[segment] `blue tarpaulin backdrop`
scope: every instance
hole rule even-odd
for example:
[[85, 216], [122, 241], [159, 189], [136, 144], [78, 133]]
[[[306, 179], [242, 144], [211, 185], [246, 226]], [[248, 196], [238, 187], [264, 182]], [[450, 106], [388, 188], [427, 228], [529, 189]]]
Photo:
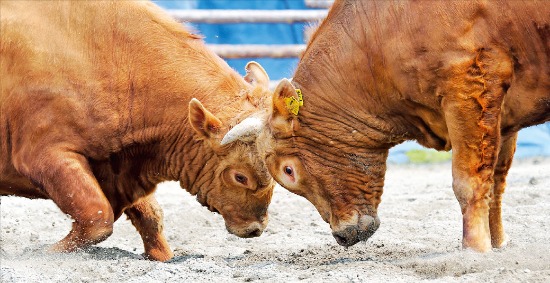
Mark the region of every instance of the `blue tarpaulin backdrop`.
[[[213, 44], [304, 44], [304, 39], [303, 30], [307, 23], [283, 24], [260, 23], [258, 24], [249, 23], [235, 24], [209, 24], [197, 23], [190, 25], [197, 29], [199, 33], [205, 36], [205, 42]], [[161, 6], [170, 9], [258, 9], [262, 10], [289, 9], [308, 9], [305, 5], [303, 0], [199, 0], [195, 1], [153, 1]], [[244, 75], [244, 66], [251, 60], [259, 62], [266, 70], [272, 80], [279, 80], [283, 78], [290, 78], [298, 61], [297, 58], [274, 59], [268, 58], [251, 58], [249, 59], [227, 59], [228, 64], [240, 73]]]
[[[303, 23], [289, 24], [257, 24], [243, 23], [241, 24], [191, 24], [198, 32], [204, 36], [207, 43], [216, 44], [300, 44], [304, 43], [304, 30], [307, 25]], [[164, 8], [169, 9], [304, 9], [310, 9], [305, 5], [304, 0], [186, 0], [182, 1], [153, 1]], [[515, 158], [522, 158], [536, 156], [550, 156], [550, 123], [524, 129], [519, 134]], [[253, 60], [258, 61], [266, 70], [272, 80], [291, 77], [299, 59], [250, 58], [252, 59], [227, 59], [228, 64], [244, 76], [244, 67], [248, 61]], [[409, 162], [411, 158], [411, 151], [426, 149], [414, 142], [407, 142], [393, 148], [390, 152], [389, 161], [399, 163]], [[425, 150], [428, 154], [432, 150]]]

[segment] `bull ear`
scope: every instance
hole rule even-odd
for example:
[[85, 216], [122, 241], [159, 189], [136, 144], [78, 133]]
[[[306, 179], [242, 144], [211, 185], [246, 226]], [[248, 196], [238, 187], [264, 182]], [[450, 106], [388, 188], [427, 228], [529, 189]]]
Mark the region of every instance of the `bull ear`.
[[262, 66], [258, 63], [254, 61], [251, 61], [245, 66], [246, 74], [244, 78], [245, 80], [246, 81], [254, 86], [259, 86], [263, 87], [267, 89], [269, 86], [269, 78], [266, 72]]
[[200, 136], [204, 138], [208, 138], [218, 134], [222, 126], [222, 122], [215, 116], [205, 108], [199, 100], [193, 98], [189, 104], [189, 119], [190, 123], [193, 128]]
[[300, 107], [302, 104], [302, 98], [299, 97], [296, 90], [289, 80], [283, 79], [278, 85], [273, 93], [272, 102], [272, 110], [271, 117], [269, 122], [270, 126], [276, 135], [283, 136], [290, 136], [298, 127], [298, 121], [297, 119]]

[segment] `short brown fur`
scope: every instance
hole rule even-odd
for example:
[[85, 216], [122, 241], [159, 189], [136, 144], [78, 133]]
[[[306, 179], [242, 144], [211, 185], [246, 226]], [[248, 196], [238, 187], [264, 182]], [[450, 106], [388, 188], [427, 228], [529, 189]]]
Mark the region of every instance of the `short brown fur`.
[[304, 104], [297, 116], [281, 112], [277, 99], [291, 94], [275, 93], [268, 134], [270, 141], [265, 143], [268, 168], [277, 181], [291, 191], [304, 196], [313, 203], [326, 221], [330, 223], [335, 237], [340, 244], [348, 246], [369, 238], [379, 225], [377, 210], [382, 194], [388, 149], [406, 140], [415, 140], [424, 146], [441, 150], [453, 150], [453, 189], [462, 209], [463, 219], [463, 246], [481, 251], [505, 245], [506, 239], [501, 220], [501, 198], [515, 149], [517, 130], [550, 120], [550, 6], [544, 1], [399, 1], [337, 0], [311, 40], [299, 63], [290, 89], [299, 88], [303, 92]]
[[153, 194], [159, 182], [176, 180], [210, 210], [221, 212], [229, 231], [243, 237], [259, 236], [267, 223], [267, 207], [270, 201], [274, 184], [262, 160], [257, 157], [255, 143], [238, 141], [224, 146], [219, 145], [222, 135], [239, 121], [262, 109], [266, 89], [262, 86], [249, 84], [220, 58], [206, 48], [200, 37], [192, 34], [149, 1], [1, 1], [0, 72], [0, 194], [52, 199], [62, 211], [74, 219], [72, 231], [65, 238], [53, 246], [54, 251], [72, 251], [102, 241], [111, 234], [114, 221], [125, 212], [143, 238], [146, 257], [156, 260], [168, 260], [173, 256], [163, 235], [162, 212]]

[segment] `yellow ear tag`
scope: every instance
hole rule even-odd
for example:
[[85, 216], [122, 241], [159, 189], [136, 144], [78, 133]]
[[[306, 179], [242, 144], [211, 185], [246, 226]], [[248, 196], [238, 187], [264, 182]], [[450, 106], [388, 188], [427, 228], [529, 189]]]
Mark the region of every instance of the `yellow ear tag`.
[[295, 91], [299, 98], [299, 105], [302, 106], [303, 106], [303, 97], [302, 93], [300, 89], [295, 89]]
[[297, 101], [295, 97], [289, 97], [284, 99], [286, 105], [288, 110], [293, 114], [296, 115], [298, 115], [300, 105], [298, 99]]
[[294, 96], [286, 98], [284, 100], [288, 110], [293, 114], [295, 115], [299, 115], [298, 114], [300, 106], [303, 106], [303, 98], [302, 93], [300, 89], [297, 89], [295, 90], [299, 98], [298, 97], [298, 101]]

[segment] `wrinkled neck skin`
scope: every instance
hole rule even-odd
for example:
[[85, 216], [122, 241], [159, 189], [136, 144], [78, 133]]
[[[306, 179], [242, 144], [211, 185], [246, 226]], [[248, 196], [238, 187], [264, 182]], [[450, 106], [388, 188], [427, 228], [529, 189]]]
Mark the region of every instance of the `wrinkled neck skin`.
[[[154, 117], [152, 122], [145, 120], [145, 125], [151, 126], [139, 127], [131, 134], [141, 145], [158, 144], [156, 155], [156, 162], [151, 163], [159, 165], [156, 170], [149, 170], [149, 174], [154, 173], [164, 179], [158, 181], [175, 180], [180, 182], [180, 186], [196, 197], [202, 205], [207, 205], [207, 199], [208, 191], [219, 186], [221, 172], [217, 172], [222, 157], [235, 145], [233, 143], [221, 147], [220, 142], [224, 134], [233, 126], [249, 116], [261, 111], [256, 107], [262, 103], [245, 95], [253, 89], [241, 77], [231, 70], [232, 76], [220, 79], [226, 81], [213, 88], [224, 92], [218, 92], [201, 85], [195, 85], [188, 95], [178, 95], [173, 103], [168, 103], [164, 106], [158, 106], [166, 112], [160, 123]], [[217, 136], [209, 138], [201, 138], [190, 125], [187, 106], [190, 98], [196, 98], [223, 123], [223, 127]], [[179, 82], [189, 87], [190, 81]], [[227, 89], [223, 84], [232, 85]], [[235, 81], [241, 83], [235, 85]], [[215, 81], [217, 77], [210, 80]], [[167, 86], [171, 85], [167, 81]]]
[[[219, 166], [221, 159], [229, 152], [233, 151], [233, 147], [245, 144], [249, 154], [254, 154], [252, 149], [257, 148], [254, 140], [233, 142], [222, 146], [220, 142], [229, 129], [248, 117], [265, 115], [266, 110], [264, 90], [259, 87], [252, 88], [248, 85], [242, 85], [254, 94], [259, 94], [263, 96], [236, 96], [224, 98], [217, 97], [223, 102], [216, 101], [210, 102], [206, 99], [204, 105], [223, 122], [223, 127], [218, 135], [212, 139], [200, 139], [191, 127], [186, 119], [184, 126], [179, 130], [174, 140], [162, 141], [164, 151], [170, 158], [166, 165], [165, 175], [174, 180], [179, 180], [181, 187], [186, 189], [190, 193], [197, 196], [198, 201], [203, 205], [207, 205], [208, 191], [221, 185], [214, 183], [221, 180], [220, 176], [222, 172], [217, 170], [223, 169]], [[243, 95], [242, 87], [240, 91], [229, 92]], [[223, 104], [233, 100], [233, 104]]]
[[[388, 1], [364, 1], [344, 0], [335, 2], [329, 14], [313, 36], [297, 68], [293, 83], [303, 90], [305, 104], [300, 116], [305, 117], [319, 113], [334, 118], [331, 122], [341, 129], [341, 134], [353, 132], [353, 140], [357, 141], [366, 148], [389, 148], [406, 140], [415, 140], [424, 146], [440, 150], [450, 150], [450, 144], [437, 90], [437, 78], [431, 75], [437, 72], [439, 56], [419, 57], [418, 50], [414, 49], [418, 41], [418, 32], [407, 25], [407, 18], [401, 18], [404, 3]], [[396, 26], [388, 26], [386, 22], [396, 20]], [[381, 15], [375, 11], [385, 11]]]
[[[377, 208], [380, 202], [383, 189], [387, 155], [390, 147], [398, 142], [391, 139], [392, 128], [385, 120], [367, 113], [357, 105], [347, 104], [344, 99], [336, 103], [328, 99], [322, 99], [316, 94], [327, 93], [349, 93], [345, 84], [339, 85], [335, 83], [326, 85], [316, 83], [310, 86], [301, 82], [303, 78], [299, 76], [292, 80], [296, 88], [300, 88], [304, 96], [304, 107], [300, 109], [298, 117], [299, 128], [293, 137], [281, 140], [277, 140], [277, 144], [286, 145], [279, 148], [292, 148], [284, 152], [277, 152], [278, 155], [299, 155], [310, 174], [317, 177], [318, 187], [323, 188], [320, 195], [317, 191], [303, 196], [316, 205], [324, 220], [333, 225], [337, 225], [341, 219], [348, 219], [352, 218], [351, 212], [357, 212], [361, 215], [376, 215]], [[346, 213], [343, 215], [327, 214], [327, 211], [340, 212]], [[319, 210], [320, 206], [330, 207], [323, 211]], [[325, 204], [324, 200], [332, 200]]]
[[[361, 23], [369, 23], [361, 12], [365, 7], [349, 7], [363, 5], [362, 1], [336, 2], [330, 13], [313, 37], [299, 64], [292, 83], [303, 92], [304, 105], [298, 114], [299, 128], [294, 137], [276, 143], [288, 143], [290, 147], [297, 151], [307, 148], [308, 152], [301, 152], [300, 156], [311, 172], [320, 181], [319, 185], [327, 195], [320, 198], [332, 200], [330, 211], [351, 214], [347, 215], [331, 216], [351, 221], [354, 212], [375, 216], [382, 192], [389, 148], [406, 140], [416, 138], [409, 135], [411, 124], [408, 117], [402, 114], [409, 105], [385, 73], [385, 59], [379, 50], [367, 49], [367, 41], [376, 40]], [[328, 219], [328, 214], [322, 217], [332, 225], [338, 225], [339, 219]], [[312, 202], [319, 201], [310, 196]]]
[[[223, 154], [225, 149], [218, 145], [227, 129], [257, 110], [261, 102], [249, 96], [250, 92], [258, 92], [220, 58], [206, 48], [203, 41], [193, 36], [181, 34], [176, 30], [173, 39], [165, 39], [166, 48], [160, 49], [152, 48], [140, 39], [126, 43], [132, 51], [140, 52], [140, 56], [128, 56], [120, 59], [118, 68], [108, 68], [106, 76], [113, 79], [105, 84], [104, 88], [112, 92], [118, 106], [119, 120], [117, 121], [122, 132], [117, 134], [108, 152], [126, 152], [126, 158], [146, 158], [148, 168], [141, 168], [141, 178], [152, 185], [162, 181], [178, 180], [182, 186], [192, 194], [212, 188], [217, 173], [213, 170], [219, 162], [217, 154]], [[189, 124], [189, 101], [195, 97], [211, 112], [220, 119], [223, 125], [219, 135], [210, 139], [201, 139]], [[101, 160], [107, 156], [97, 156]], [[133, 70], [142, 70], [134, 74]]]

